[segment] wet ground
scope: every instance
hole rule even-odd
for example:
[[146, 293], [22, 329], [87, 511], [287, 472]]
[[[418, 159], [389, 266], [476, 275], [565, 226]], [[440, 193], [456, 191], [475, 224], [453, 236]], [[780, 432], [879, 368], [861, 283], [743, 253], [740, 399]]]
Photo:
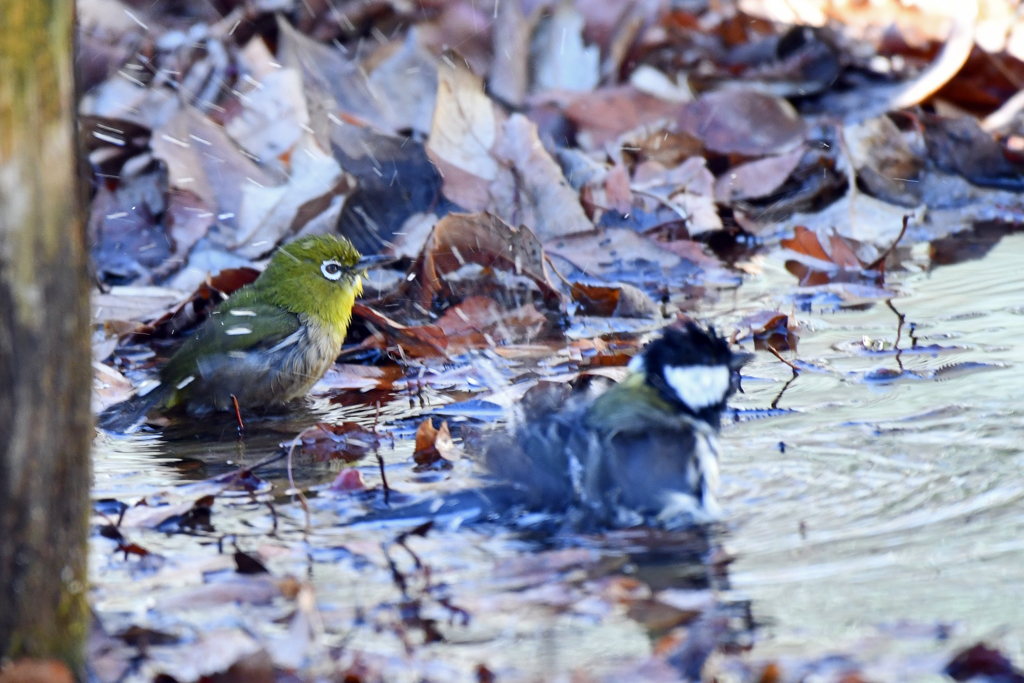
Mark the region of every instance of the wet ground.
[[[546, 545], [499, 529], [440, 529], [394, 544], [403, 527], [344, 527], [337, 522], [359, 512], [364, 494], [326, 491], [344, 463], [295, 458], [294, 484], [311, 491], [309, 534], [303, 509], [289, 494], [283, 460], [259, 471], [265, 481], [252, 492], [220, 494], [207, 528], [171, 533], [146, 520], [122, 524], [122, 534], [151, 554], [125, 557], [108, 537], [94, 536], [92, 557], [93, 605], [108, 634], [138, 625], [170, 636], [168, 645], [153, 645], [131, 678], [145, 681], [161, 670], [183, 681], [217, 656], [266, 649], [277, 667], [324, 673], [331, 659], [362, 659], [398, 680], [477, 680], [481, 663], [504, 680], [562, 680], [575, 669], [606, 672], [646, 659], [666, 629], [641, 608], [648, 594], [699, 614], [716, 602], [740, 615], [748, 603], [756, 626], [735, 636], [748, 661], [806, 659], [839, 652], [862, 661], [871, 680], [933, 680], [956, 646], [985, 639], [1019, 662], [1024, 656], [1024, 603], [1016, 594], [1024, 579], [1024, 497], [1021, 413], [1024, 312], [1019, 274], [1024, 235], [1010, 234], [980, 259], [931, 267], [926, 243], [915, 247], [904, 271], [887, 276], [894, 298], [843, 302], [796, 288], [778, 250], [752, 257], [742, 284], [695, 312], [728, 332], [747, 314], [775, 308], [797, 320], [798, 349], [781, 353], [796, 370], [764, 351], [745, 369], [744, 392], [733, 401], [738, 420], [723, 427], [723, 496], [727, 519], [720, 541], [735, 558], [724, 580], [698, 563], [651, 558], [651, 548], [701, 552], [699, 540], [623, 534]], [[372, 401], [343, 406], [320, 397], [307, 414], [250, 426], [240, 444], [233, 420], [211, 420], [185, 430], [96, 440], [94, 498], [190, 504], [223, 485], [197, 483], [269, 456], [313, 420], [354, 421], [394, 435], [379, 448], [393, 496], [459, 488], [473, 481], [472, 461], [463, 458], [450, 470], [414, 473], [411, 461], [415, 424], [437, 407], [469, 398], [471, 389], [531, 371], [556, 377], [566, 369], [558, 364], [479, 358], [469, 378], [422, 382]], [[236, 573], [235, 546], [265, 563], [274, 580]], [[371, 454], [357, 464], [368, 487], [380, 487], [380, 466]], [[456, 436], [475, 414], [463, 407], [453, 411]]]

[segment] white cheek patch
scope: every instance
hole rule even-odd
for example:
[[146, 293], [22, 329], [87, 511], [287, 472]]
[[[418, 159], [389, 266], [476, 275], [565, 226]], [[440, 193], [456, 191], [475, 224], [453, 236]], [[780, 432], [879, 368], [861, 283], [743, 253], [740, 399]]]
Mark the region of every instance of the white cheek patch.
[[697, 365], [679, 367], [665, 366], [663, 376], [682, 402], [691, 408], [697, 410], [723, 402], [731, 386], [731, 375], [729, 367], [720, 365], [712, 366]]
[[332, 281], [338, 281], [342, 275], [342, 268], [340, 262], [332, 259], [323, 261], [320, 268], [324, 277]]

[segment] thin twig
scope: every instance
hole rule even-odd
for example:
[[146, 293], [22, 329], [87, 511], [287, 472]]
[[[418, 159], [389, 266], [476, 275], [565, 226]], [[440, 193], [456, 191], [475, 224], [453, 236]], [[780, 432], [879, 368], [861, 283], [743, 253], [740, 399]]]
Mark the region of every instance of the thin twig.
[[375, 450], [376, 460], [377, 458], [384, 494], [384, 499], [385, 505], [389, 505], [390, 489], [386, 478], [384, 461], [378, 450]]
[[891, 299], [887, 299], [885, 303], [890, 310], [898, 316], [898, 323], [896, 335], [896, 339], [894, 343], [895, 357], [899, 368], [901, 372], [904, 372], [904, 368], [901, 360], [902, 350], [898, 347], [901, 340], [902, 330], [905, 320], [905, 315], [899, 312], [892, 303]]
[[241, 438], [244, 433], [244, 426], [240, 412], [239, 404], [237, 398], [234, 394], [230, 394], [231, 398], [233, 402], [235, 412], [237, 420], [239, 437]]
[[774, 347], [769, 344], [766, 344], [766, 347], [775, 357], [788, 366], [795, 372], [799, 373], [800, 368], [791, 362], [783, 358], [780, 354]]
[[[379, 439], [375, 437], [374, 444], [375, 455], [378, 462], [384, 495], [384, 503], [389, 506], [390, 490], [385, 474], [383, 458], [379, 451]], [[376, 402], [376, 409], [375, 418], [372, 431], [377, 437], [377, 427], [380, 415], [380, 402]]]
[[889, 255], [893, 253], [899, 243], [906, 233], [911, 215], [908, 214], [903, 216], [903, 221], [901, 230], [897, 237], [890, 247], [877, 259], [864, 268], [867, 270], [873, 270], [881, 266], [884, 277], [884, 264]]
[[547, 263], [558, 278], [566, 285], [571, 288], [573, 284], [564, 277], [558, 270], [555, 266], [549, 254], [544, 253], [544, 258]]
[[295, 448], [304, 435], [311, 430], [316, 429], [317, 425], [313, 425], [302, 430], [291, 442], [287, 456], [287, 473], [289, 482], [290, 492], [294, 494], [297, 493], [306, 516], [306, 521], [305, 534], [307, 538], [311, 530], [311, 517], [307, 501], [303, 492], [295, 486], [292, 470], [292, 457]]
[[631, 186], [631, 191], [635, 193], [648, 197], [657, 201], [673, 211], [685, 221], [689, 222], [693, 219], [684, 208], [667, 198], [650, 191]]
[[793, 369], [791, 378], [786, 382], [770, 405], [770, 408], [774, 410], [778, 408], [778, 404], [786, 391], [793, 382], [799, 376], [799, 372], [795, 369]]

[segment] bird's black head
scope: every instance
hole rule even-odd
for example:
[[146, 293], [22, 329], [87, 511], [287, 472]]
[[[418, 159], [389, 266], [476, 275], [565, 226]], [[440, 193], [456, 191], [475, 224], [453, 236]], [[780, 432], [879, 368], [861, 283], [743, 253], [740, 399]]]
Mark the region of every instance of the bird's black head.
[[668, 328], [659, 339], [652, 342], [634, 362], [646, 372], [646, 381], [668, 401], [717, 428], [727, 399], [735, 392], [739, 385], [739, 369], [751, 358], [750, 354], [733, 352], [726, 341], [715, 333], [713, 328], [706, 330], [692, 322], [687, 322], [682, 329]]

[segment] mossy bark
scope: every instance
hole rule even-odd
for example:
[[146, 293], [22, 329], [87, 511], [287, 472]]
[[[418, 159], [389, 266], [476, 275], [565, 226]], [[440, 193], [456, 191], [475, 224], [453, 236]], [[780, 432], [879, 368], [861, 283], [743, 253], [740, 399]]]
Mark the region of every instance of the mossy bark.
[[91, 376], [86, 245], [76, 186], [73, 57], [74, 0], [0, 0], [0, 657], [28, 656], [61, 659], [81, 672], [88, 611], [86, 601], [86, 547], [91, 425], [89, 398]]

